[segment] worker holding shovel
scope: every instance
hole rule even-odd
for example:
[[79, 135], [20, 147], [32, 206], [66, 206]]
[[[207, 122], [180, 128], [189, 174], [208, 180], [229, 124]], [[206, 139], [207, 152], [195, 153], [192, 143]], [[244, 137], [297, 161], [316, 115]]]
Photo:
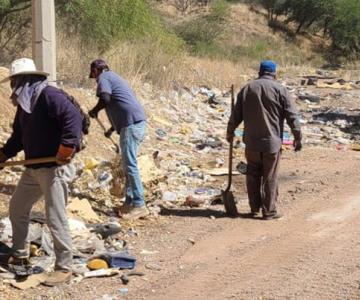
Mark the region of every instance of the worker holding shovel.
[[70, 162], [75, 153], [79, 150], [82, 133], [82, 125], [83, 117], [71, 101], [65, 96], [63, 92], [55, 87], [48, 85], [47, 79], [48, 73], [37, 71], [33, 60], [26, 58], [21, 58], [11, 63], [10, 76], [2, 81], [10, 81], [12, 91], [11, 100], [17, 108], [11, 136], [0, 150], [0, 162], [3, 163], [7, 160], [17, 155], [20, 151], [24, 151], [26, 167], [11, 199], [9, 213], [12, 226], [13, 252], [9, 260], [9, 265], [26, 265], [29, 257], [29, 244], [27, 240], [31, 209], [40, 197], [44, 195], [45, 203], [45, 209], [47, 224], [52, 235], [56, 259], [54, 272], [49, 274], [45, 284], [52, 286], [71, 280], [72, 246], [65, 206], [66, 207], [68, 191], [68, 182], [72, 180], [75, 175], [75, 168]]
[[282, 140], [284, 120], [286, 120], [294, 136], [294, 151], [300, 151], [302, 147], [301, 140], [301, 133], [298, 115], [294, 102], [291, 98], [286, 88], [276, 81], [276, 64], [272, 61], [263, 61], [260, 65], [259, 78], [245, 85], [237, 96], [237, 101], [228, 123], [227, 132], [227, 139], [230, 143], [234, 136], [234, 132], [237, 126], [244, 121], [244, 135], [243, 139], [246, 146], [245, 153], [247, 163], [246, 182], [250, 208], [251, 210], [250, 216], [255, 217], [262, 210], [263, 219], [268, 220], [280, 218], [281, 216], [277, 211], [276, 205], [278, 194], [278, 170], [281, 153]]
[[90, 66], [90, 73], [89, 77], [96, 79], [97, 85], [97, 96], [100, 98], [97, 104], [89, 113], [90, 117], [97, 119], [98, 113], [104, 108], [112, 126], [113, 127], [104, 134], [109, 138], [112, 131], [116, 130], [120, 135], [120, 146], [123, 168], [126, 178], [126, 196], [124, 205], [120, 209], [121, 216], [125, 219], [137, 219], [147, 216], [149, 213], [145, 203], [143, 187], [139, 170], [137, 164], [137, 157], [138, 149], [145, 136], [146, 122], [146, 116], [143, 108], [137, 99], [134, 93], [126, 81], [116, 73], [110, 70], [106, 62], [100, 58], [92, 62]]

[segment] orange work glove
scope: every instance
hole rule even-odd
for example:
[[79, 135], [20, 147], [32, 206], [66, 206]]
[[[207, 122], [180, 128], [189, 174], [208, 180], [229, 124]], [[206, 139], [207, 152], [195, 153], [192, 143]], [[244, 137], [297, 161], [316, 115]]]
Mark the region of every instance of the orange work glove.
[[59, 165], [64, 165], [70, 163], [71, 160], [74, 155], [75, 151], [75, 148], [73, 147], [69, 147], [62, 145], [60, 145], [56, 156], [56, 163]]

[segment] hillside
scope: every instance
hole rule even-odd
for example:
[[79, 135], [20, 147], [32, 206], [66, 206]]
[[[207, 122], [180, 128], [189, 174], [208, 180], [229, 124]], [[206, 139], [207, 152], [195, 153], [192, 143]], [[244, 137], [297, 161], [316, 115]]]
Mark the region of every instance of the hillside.
[[[161, 89], [175, 88], [180, 85], [188, 86], [206, 84], [226, 89], [233, 83], [238, 85], [248, 78], [248, 74], [257, 72], [259, 61], [266, 59], [273, 59], [280, 64], [282, 73], [288, 70], [294, 73], [302, 73], [313, 67], [319, 67], [323, 62], [321, 54], [317, 52], [318, 46], [323, 42], [321, 38], [309, 35], [302, 35], [296, 38], [291, 37], [285, 32], [270, 28], [264, 11], [254, 11], [248, 5], [239, 3], [229, 4], [227, 12], [224, 16], [225, 20], [203, 21], [210, 14], [209, 7], [199, 8], [184, 15], [180, 14], [167, 0], [160, 3], [156, 1], [151, 5], [155, 13], [159, 15], [166, 28], [175, 34], [178, 39], [190, 39], [181, 49], [168, 53], [159, 47], [157, 43], [137, 41], [116, 44], [100, 55], [108, 60], [111, 66], [125, 77], [134, 85], [144, 82], [148, 82]], [[84, 54], [78, 49], [82, 47], [78, 40], [65, 36], [59, 32], [59, 70], [60, 76], [65, 82], [74, 84], [73, 80], [82, 84], [88, 84], [83, 78], [83, 70], [91, 59], [97, 55], [95, 50], [90, 47]], [[208, 27], [216, 26], [209, 35], [207, 33]], [[72, 59], [68, 59], [70, 52]], [[69, 73], [73, 75], [70, 79]]]

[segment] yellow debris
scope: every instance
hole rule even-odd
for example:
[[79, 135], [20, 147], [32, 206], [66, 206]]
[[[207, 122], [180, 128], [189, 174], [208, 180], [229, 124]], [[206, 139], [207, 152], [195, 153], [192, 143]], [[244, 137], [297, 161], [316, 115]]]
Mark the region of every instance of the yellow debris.
[[90, 260], [87, 264], [87, 267], [91, 270], [108, 269], [109, 267], [106, 261], [101, 259], [92, 259], [94, 260]]
[[91, 170], [97, 167], [100, 163], [101, 162], [93, 158], [89, 158], [89, 157], [84, 159], [85, 169], [87, 170]]

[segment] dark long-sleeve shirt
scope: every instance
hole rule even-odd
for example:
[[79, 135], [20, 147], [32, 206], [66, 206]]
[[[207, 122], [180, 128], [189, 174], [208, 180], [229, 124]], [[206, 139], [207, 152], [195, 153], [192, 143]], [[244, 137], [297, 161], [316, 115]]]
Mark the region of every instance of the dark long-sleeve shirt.
[[253, 151], [274, 153], [280, 150], [282, 143], [284, 120], [286, 120], [295, 138], [301, 139], [301, 132], [298, 113], [294, 102], [290, 96], [285, 86], [283, 86], [270, 75], [265, 75], [248, 83], [240, 92], [237, 97], [237, 101], [233, 112], [228, 123], [227, 133], [233, 133], [237, 126], [244, 120], [244, 135], [243, 139], [248, 149]]
[[[30, 159], [55, 156], [56, 155], [60, 144], [78, 149], [80, 144], [82, 133], [82, 116], [79, 111], [67, 97], [58, 89], [49, 85], [42, 92], [32, 113], [28, 114], [18, 105], [13, 126], [13, 133], [2, 149], [3, 153], [9, 158], [16, 156], [17, 153], [24, 150], [25, 155], [25, 159]], [[49, 163], [38, 165], [31, 165], [32, 168], [47, 167], [55, 166], [55, 163]]]

